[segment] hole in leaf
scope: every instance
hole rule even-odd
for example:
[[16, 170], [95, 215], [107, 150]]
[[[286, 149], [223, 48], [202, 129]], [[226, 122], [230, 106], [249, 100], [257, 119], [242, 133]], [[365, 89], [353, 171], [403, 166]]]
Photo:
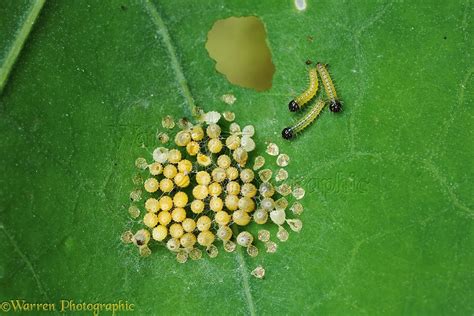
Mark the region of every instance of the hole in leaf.
[[266, 31], [262, 21], [257, 17], [251, 16], [249, 17], [232, 17], [216, 21], [208, 34], [208, 39], [206, 44], [206, 48], [211, 58], [216, 61], [216, 68], [220, 73], [224, 74], [231, 83], [248, 88], [252, 88], [258, 91], [262, 91], [271, 88], [273, 75], [275, 71], [275, 67], [272, 62], [271, 53], [266, 41]]

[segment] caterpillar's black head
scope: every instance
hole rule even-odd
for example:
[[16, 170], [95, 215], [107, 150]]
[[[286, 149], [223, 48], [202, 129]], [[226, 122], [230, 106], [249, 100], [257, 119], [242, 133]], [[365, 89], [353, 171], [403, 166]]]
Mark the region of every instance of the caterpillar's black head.
[[342, 103], [338, 100], [331, 100], [329, 107], [330, 111], [337, 113], [342, 111]]
[[296, 112], [300, 110], [300, 106], [298, 104], [295, 100], [291, 100], [288, 105], [290, 111], [292, 112]]
[[282, 129], [282, 137], [287, 140], [289, 140], [293, 138], [294, 137], [293, 132], [293, 130], [289, 127]]

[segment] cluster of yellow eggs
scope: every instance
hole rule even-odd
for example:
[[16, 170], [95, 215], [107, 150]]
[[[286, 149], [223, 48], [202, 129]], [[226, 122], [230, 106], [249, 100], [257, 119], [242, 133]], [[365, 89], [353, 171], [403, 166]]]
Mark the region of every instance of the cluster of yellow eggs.
[[[292, 230], [299, 231], [302, 226], [300, 219], [286, 219], [287, 197], [291, 192], [291, 187], [285, 182], [276, 188], [272, 182], [272, 171], [268, 169], [261, 170], [266, 160], [261, 156], [255, 157], [253, 167], [249, 167], [249, 155], [255, 148], [253, 138], [255, 131], [250, 124], [242, 129], [234, 122], [223, 132], [224, 123], [218, 124], [221, 115], [213, 111], [209, 121], [193, 125], [185, 121], [174, 137], [174, 144], [156, 148], [152, 154], [154, 162], [148, 163], [145, 158], [138, 158], [135, 163], [138, 168], [148, 173], [141, 188], [135, 189], [130, 196], [132, 203], [128, 211], [133, 218], [140, 219], [140, 223], [145, 226], [134, 233], [127, 231], [121, 236], [124, 242], [136, 244], [143, 256], [151, 254], [149, 243], [153, 240], [166, 246], [167, 249], [175, 253], [178, 262], [185, 262], [188, 258], [197, 259], [201, 257], [201, 249], [205, 249], [211, 258], [218, 255], [217, 241], [222, 242], [225, 251], [231, 252], [239, 245], [246, 248], [249, 255], [256, 256], [258, 252], [254, 236], [244, 228], [253, 222], [259, 225], [275, 224], [279, 227], [277, 237], [282, 242], [288, 238], [288, 232], [282, 226], [287, 222]], [[268, 252], [275, 252], [277, 244], [270, 240], [270, 232], [262, 228], [257, 234], [258, 239], [265, 244]], [[277, 166], [286, 166], [289, 161], [288, 155], [282, 154], [277, 157]], [[142, 189], [148, 193], [143, 206], [146, 211], [142, 217], [138, 204], [142, 198]], [[289, 175], [282, 167], [275, 177], [277, 181], [285, 181]], [[290, 209], [298, 216], [304, 208], [296, 201]], [[304, 190], [298, 186], [292, 193], [297, 200], [304, 196]], [[175, 125], [168, 116], [163, 122], [163, 126], [172, 129]], [[274, 156], [276, 144], [270, 144], [266, 152]], [[160, 139], [164, 144], [170, 140], [166, 133], [160, 133]]]

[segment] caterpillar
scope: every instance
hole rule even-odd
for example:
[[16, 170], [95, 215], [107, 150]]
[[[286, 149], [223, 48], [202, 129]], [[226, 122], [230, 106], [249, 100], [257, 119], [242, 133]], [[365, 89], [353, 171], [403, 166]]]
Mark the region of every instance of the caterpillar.
[[302, 118], [297, 122], [293, 126], [282, 129], [282, 137], [287, 140], [294, 138], [294, 136], [302, 131], [314, 121], [318, 116], [324, 107], [326, 103], [323, 99], [319, 99], [306, 115], [306, 116]]
[[328, 98], [330, 102], [329, 107], [332, 112], [340, 112], [342, 109], [342, 104], [339, 100], [337, 96], [336, 90], [329, 74], [329, 73], [324, 65], [320, 63], [317, 64], [317, 69], [321, 78], [324, 87]]
[[304, 92], [294, 99], [289, 102], [288, 106], [290, 111], [293, 112], [299, 111], [303, 106], [305, 104], [312, 99], [315, 95], [318, 89], [319, 82], [318, 81], [317, 69], [315, 68], [310, 68], [309, 71], [309, 80], [310, 78], [309, 86]]

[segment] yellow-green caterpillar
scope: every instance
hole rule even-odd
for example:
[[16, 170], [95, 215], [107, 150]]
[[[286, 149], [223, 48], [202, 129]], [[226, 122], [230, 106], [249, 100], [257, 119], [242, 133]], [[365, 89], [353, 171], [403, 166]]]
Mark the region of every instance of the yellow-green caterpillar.
[[291, 127], [284, 128], [282, 132], [282, 137], [288, 140], [292, 139], [297, 134], [304, 130], [308, 126], [316, 119], [324, 107], [326, 103], [323, 99], [319, 99], [314, 106], [310, 109], [308, 113]]
[[337, 96], [336, 90], [333, 83], [328, 71], [324, 65], [320, 63], [317, 64], [317, 69], [321, 78], [323, 85], [330, 102], [329, 107], [332, 112], [340, 112], [342, 109], [342, 105]]
[[317, 69], [315, 68], [310, 68], [309, 71], [309, 80], [310, 78], [309, 86], [306, 90], [293, 100], [290, 101], [288, 106], [290, 111], [293, 112], [300, 111], [304, 104], [305, 104], [311, 100], [315, 95], [318, 89], [319, 82], [318, 80]]

